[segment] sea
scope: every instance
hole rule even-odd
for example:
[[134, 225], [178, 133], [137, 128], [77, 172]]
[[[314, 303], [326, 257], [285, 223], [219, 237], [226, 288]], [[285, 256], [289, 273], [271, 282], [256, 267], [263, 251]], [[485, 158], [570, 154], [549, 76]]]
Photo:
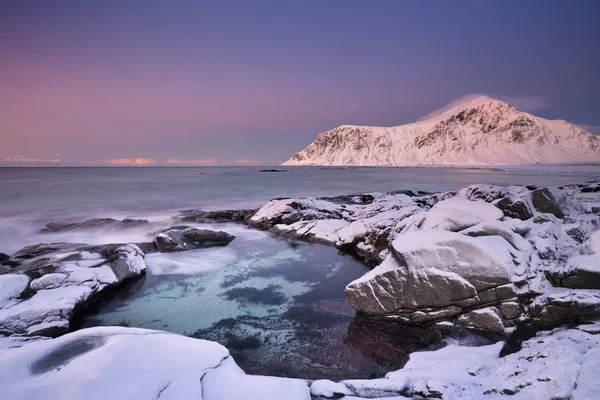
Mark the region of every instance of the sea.
[[[452, 343], [475, 346], [490, 343], [499, 338], [467, 332], [456, 328], [410, 327], [357, 315], [344, 298], [344, 287], [368, 270], [361, 263], [329, 246], [292, 241], [238, 223], [194, 224], [192, 225], [227, 231], [237, 238], [227, 246], [174, 253], [155, 253], [146, 255], [147, 275], [110, 292], [109, 296], [91, 307], [77, 328], [105, 325], [116, 325], [158, 329], [219, 342], [228, 348], [238, 364], [248, 373], [316, 379], [375, 378], [402, 367], [412, 351], [433, 349]], [[0, 168], [0, 252], [11, 254], [25, 246], [40, 243], [63, 242], [94, 244], [144, 242], [152, 239], [152, 230], [169, 223], [179, 211], [189, 209], [217, 210], [258, 208], [275, 197], [317, 197], [411, 190], [430, 192], [453, 191], [472, 184], [549, 186], [600, 179], [600, 165], [475, 168], [243, 167], [184, 167]], [[44, 233], [40, 230], [49, 222], [75, 221], [103, 217], [148, 219], [152, 224], [132, 229]]]

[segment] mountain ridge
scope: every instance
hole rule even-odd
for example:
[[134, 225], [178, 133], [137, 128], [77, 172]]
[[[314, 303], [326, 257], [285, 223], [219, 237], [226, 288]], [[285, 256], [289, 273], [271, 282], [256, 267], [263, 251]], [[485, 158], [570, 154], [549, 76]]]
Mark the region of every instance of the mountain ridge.
[[286, 166], [431, 166], [498, 165], [562, 164], [600, 163], [600, 138], [580, 127], [563, 120], [549, 120], [521, 111], [502, 101], [483, 96], [479, 96], [453, 106], [424, 120], [403, 125], [388, 127], [345, 125], [320, 133], [311, 144], [282, 164]]

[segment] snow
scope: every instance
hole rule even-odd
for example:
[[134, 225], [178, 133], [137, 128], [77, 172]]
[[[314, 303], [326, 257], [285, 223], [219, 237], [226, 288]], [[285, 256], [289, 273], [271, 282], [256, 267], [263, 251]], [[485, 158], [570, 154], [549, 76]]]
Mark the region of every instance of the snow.
[[301, 380], [245, 375], [231, 358], [226, 348], [216, 343], [163, 332], [142, 329], [111, 327], [98, 327], [79, 331], [54, 339], [25, 344], [21, 347], [0, 351], [0, 386], [3, 399], [36, 400], [42, 398], [46, 400], [95, 399], [124, 399], [133, 400], [174, 399], [233, 400], [237, 399], [264, 400], [285, 398], [292, 400], [311, 400], [307, 383]]
[[331, 398], [337, 395], [352, 395], [352, 393], [343, 383], [330, 381], [331, 380], [317, 380], [312, 382], [310, 386], [310, 391], [311, 395], [324, 397]]
[[29, 283], [30, 279], [26, 275], [18, 274], [6, 274], [4, 275], [0, 275], [0, 308], [4, 307], [12, 300], [18, 297], [27, 287]]
[[41, 276], [41, 277], [33, 280], [30, 284], [30, 288], [37, 291], [47, 289], [53, 289], [58, 287], [67, 279], [68, 275], [61, 273], [52, 273]]
[[600, 254], [600, 230], [596, 231], [590, 235], [589, 239], [584, 244], [583, 248], [585, 252], [589, 253], [593, 253]]
[[51, 323], [55, 326], [68, 326], [69, 318], [70, 314], [77, 304], [87, 299], [92, 294], [92, 289], [87, 286], [84, 285], [80, 286], [68, 286], [55, 289], [43, 290], [38, 291], [32, 298], [12, 306], [0, 310], [0, 331], [15, 333], [21, 333], [34, 334], [40, 330], [42, 323]]
[[393, 251], [404, 259], [410, 269], [415, 270], [427, 268], [434, 268], [456, 273], [470, 281], [481, 291], [494, 282], [508, 281], [514, 274], [514, 264], [511, 250], [512, 246], [503, 238], [499, 236], [480, 237], [474, 238], [456, 233], [440, 230], [424, 229], [420, 231], [411, 232], [398, 237], [392, 244]]
[[283, 164], [287, 166], [321, 165], [386, 166], [456, 165], [512, 165], [535, 164], [592, 163], [600, 162], [600, 139], [580, 127], [561, 120], [551, 121], [520, 111], [501, 101], [482, 97], [460, 104], [427, 120], [394, 127], [380, 127], [344, 125], [318, 135], [315, 141]]

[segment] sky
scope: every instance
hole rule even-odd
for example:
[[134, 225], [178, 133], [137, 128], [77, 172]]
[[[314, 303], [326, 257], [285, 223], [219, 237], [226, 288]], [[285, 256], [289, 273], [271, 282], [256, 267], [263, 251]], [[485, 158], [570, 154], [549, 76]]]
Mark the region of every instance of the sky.
[[181, 1], [127, 0], [54, 1], [4, 0], [0, 2], [0, 165], [277, 165], [312, 142], [318, 133], [343, 124], [391, 126], [409, 123], [465, 95], [480, 93], [508, 100], [518, 108], [546, 118], [562, 118], [600, 134], [600, 0], [465, 1], [351, 1]]

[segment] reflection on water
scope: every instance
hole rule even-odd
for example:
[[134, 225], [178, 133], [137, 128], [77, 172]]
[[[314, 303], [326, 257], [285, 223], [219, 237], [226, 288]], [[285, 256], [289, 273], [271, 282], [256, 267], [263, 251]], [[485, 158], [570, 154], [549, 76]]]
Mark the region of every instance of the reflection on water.
[[378, 377], [399, 368], [407, 361], [409, 353], [438, 342], [441, 337], [439, 332], [430, 329], [406, 327], [393, 323], [357, 317], [343, 295], [346, 284], [362, 275], [367, 269], [351, 258], [340, 255], [331, 247], [284, 241], [266, 233], [235, 225], [218, 225], [214, 228], [235, 231], [237, 238], [226, 248], [202, 249], [172, 254], [152, 254], [147, 257], [148, 273], [146, 277], [123, 288], [115, 299], [103, 305], [85, 321], [85, 326], [106, 325], [122, 325], [166, 330], [218, 342], [228, 347], [237, 363], [248, 373], [300, 377], [309, 379], [328, 378], [332, 379]]

